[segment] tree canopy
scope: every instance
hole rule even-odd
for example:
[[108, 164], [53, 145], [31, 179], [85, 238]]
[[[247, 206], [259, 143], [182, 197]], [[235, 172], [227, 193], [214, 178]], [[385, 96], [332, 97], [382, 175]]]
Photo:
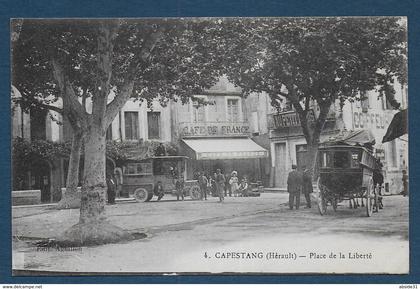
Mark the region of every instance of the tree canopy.
[[[222, 60], [220, 56], [223, 49], [218, 40], [222, 31], [216, 19], [49, 19], [45, 20], [26, 20], [12, 27], [20, 27], [19, 33], [15, 33], [18, 40], [12, 42], [13, 63], [12, 82], [24, 96], [19, 100], [23, 108], [38, 107], [57, 111], [66, 116], [74, 131], [80, 133], [78, 140], [84, 138], [84, 171], [79, 222], [64, 233], [61, 238], [69, 244], [96, 244], [116, 241], [127, 237], [127, 233], [106, 222], [105, 207], [106, 182], [105, 177], [106, 130], [129, 98], [147, 102], [149, 107], [157, 98], [163, 106], [171, 99], [179, 100], [185, 103], [192, 96], [213, 85], [219, 79]], [[91, 110], [86, 104], [91, 101]], [[59, 99], [62, 105], [56, 105]]]
[[[67, 117], [73, 129], [84, 135], [84, 175], [79, 223], [68, 230], [63, 236], [77, 243], [94, 244], [119, 240], [124, 234], [104, 222], [106, 129], [129, 98], [144, 101], [150, 106], [156, 98], [164, 106], [171, 98], [185, 102], [215, 84], [222, 74], [227, 74], [229, 80], [242, 88], [244, 95], [253, 92], [265, 92], [269, 94], [275, 107], [285, 98], [289, 100], [299, 115], [304, 135], [310, 148], [316, 146], [331, 104], [338, 100], [343, 104], [346, 100], [357, 98], [361, 92], [377, 88], [379, 92], [391, 99], [393, 94], [392, 82], [396, 80], [402, 83], [406, 83], [406, 29], [404, 19], [392, 17], [336, 18], [229, 18], [223, 19], [207, 18], [181, 19], [28, 19], [12, 23], [14, 29], [12, 45], [12, 83], [23, 94], [19, 101], [24, 109], [38, 108], [58, 111]], [[314, 121], [309, 121], [308, 114], [313, 104], [319, 106], [319, 113]]]
[[[407, 35], [405, 19], [395, 17], [335, 17], [333, 18], [258, 18], [225, 20], [225, 28], [231, 32], [227, 40], [230, 44], [227, 51], [226, 73], [231, 81], [242, 88], [245, 94], [252, 92], [266, 92], [271, 96], [273, 106], [277, 107], [285, 99], [291, 102], [301, 119], [302, 128], [309, 145], [316, 144], [331, 105], [338, 99], [342, 106], [346, 100], [360, 99], [360, 92], [378, 89], [379, 94], [386, 96], [397, 109], [399, 105], [393, 98], [392, 82], [397, 81], [403, 84], [407, 83]], [[308, 123], [307, 114], [314, 102], [319, 107], [320, 112], [314, 123]]]
[[[221, 28], [214, 24], [215, 20], [152, 19], [108, 20], [65, 19], [61, 20], [25, 20], [21, 25], [19, 40], [13, 42], [13, 60], [12, 81], [23, 96], [20, 103], [27, 108], [36, 106], [61, 112], [68, 108], [58, 109], [54, 105], [63, 94], [54, 75], [53, 60], [60, 66], [60, 72], [65, 74], [71, 85], [75, 96], [80, 99], [91, 99], [99, 89], [119, 95], [133, 81], [133, 88], [130, 97], [147, 101], [150, 106], [153, 99], [158, 98], [163, 105], [170, 99], [174, 98], [185, 101], [195, 93], [201, 92], [203, 88], [208, 88], [217, 81], [221, 64], [220, 52], [223, 48], [219, 46], [218, 35]], [[100, 36], [97, 29], [101, 25], [107, 26], [112, 34], [112, 51], [111, 60], [112, 72], [107, 80], [102, 71], [102, 67], [98, 63], [98, 43]], [[107, 110], [111, 111], [117, 104], [116, 100], [115, 105], [110, 103]], [[105, 78], [107, 87], [100, 86]]]

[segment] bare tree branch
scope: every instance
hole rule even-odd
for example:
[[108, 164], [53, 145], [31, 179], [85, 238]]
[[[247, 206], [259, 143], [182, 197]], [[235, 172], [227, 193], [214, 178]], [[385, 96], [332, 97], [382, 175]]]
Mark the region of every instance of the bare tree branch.
[[53, 74], [61, 92], [63, 100], [63, 114], [67, 116], [71, 113], [74, 117], [79, 119], [83, 122], [86, 122], [87, 116], [85, 109], [79, 102], [75, 93], [72, 85], [66, 77], [64, 72], [60, 64], [54, 59], [51, 62], [53, 69]]
[[121, 90], [115, 97], [107, 106], [105, 123], [106, 127], [108, 127], [120, 110], [131, 96], [133, 89], [135, 80], [135, 76], [138, 70], [147, 66], [150, 60], [153, 51], [157, 44], [163, 37], [163, 30], [159, 30], [156, 32], [151, 34], [150, 38], [148, 39], [140, 52], [140, 62], [132, 62], [127, 72], [126, 80], [123, 85]]
[[318, 102], [320, 108], [320, 112], [316, 121], [315, 126], [314, 132], [314, 136], [319, 137], [320, 134], [322, 130], [331, 105], [331, 103], [330, 101], [327, 101], [323, 102]]
[[41, 103], [38, 103], [37, 106], [50, 110], [57, 112], [63, 115], [64, 114], [64, 110], [61, 108], [54, 106]]
[[92, 109], [93, 118], [95, 125], [103, 129], [107, 128], [104, 121], [108, 96], [111, 88], [110, 83], [112, 75], [112, 61], [114, 46], [114, 42], [119, 28], [119, 24], [114, 22], [102, 22], [98, 29], [97, 46], [97, 75], [98, 83], [95, 85], [94, 98]]

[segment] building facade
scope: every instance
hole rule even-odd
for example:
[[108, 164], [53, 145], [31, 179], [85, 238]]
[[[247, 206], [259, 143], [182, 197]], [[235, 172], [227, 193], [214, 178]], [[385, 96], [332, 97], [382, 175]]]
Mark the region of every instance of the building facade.
[[[269, 174], [269, 144], [265, 120], [261, 122], [257, 115], [266, 116], [267, 99], [265, 97], [263, 102], [259, 102], [260, 95], [251, 95], [247, 98], [243, 98], [241, 90], [229, 82], [226, 78], [222, 77], [217, 84], [200, 95], [196, 95], [194, 99], [185, 104], [173, 103], [173, 140], [179, 144], [180, 153], [190, 158], [189, 165], [192, 169], [191, 172], [204, 172], [212, 175], [218, 168], [225, 174], [230, 175], [232, 171], [237, 171], [240, 178], [245, 177], [254, 182], [261, 181], [266, 184]], [[194, 178], [192, 173], [187, 177]]]
[[[353, 131], [367, 129], [371, 131], [375, 138], [375, 146], [374, 153], [383, 164], [385, 180], [385, 191], [394, 194], [399, 193], [403, 190], [402, 179], [402, 170], [408, 168], [408, 137], [405, 136], [383, 144], [382, 140], [393, 117], [398, 110], [393, 109], [388, 101], [376, 91], [367, 91], [362, 100], [346, 101], [341, 109], [339, 102], [333, 103], [319, 140], [323, 142], [346, 131]], [[268, 116], [268, 122], [271, 147], [272, 185], [276, 187], [285, 188], [288, 174], [291, 170], [292, 164], [296, 164], [300, 168], [307, 165], [306, 160], [307, 148], [306, 141], [300, 126], [300, 121], [298, 116], [291, 106], [285, 105], [282, 112], [271, 112]], [[394, 88], [396, 92], [395, 99], [401, 104], [401, 108], [407, 108], [407, 88], [396, 83]], [[319, 111], [316, 105], [312, 105], [312, 113], [316, 116]]]
[[[262, 117], [266, 117], [269, 103], [267, 99], [260, 95], [252, 95], [245, 99], [241, 97], [241, 90], [228, 82], [226, 78], [221, 78], [219, 82], [209, 90], [194, 97], [205, 101], [192, 100], [185, 104], [171, 100], [166, 106], [162, 106], [156, 99], [149, 108], [145, 102], [129, 100], [123, 107], [107, 130], [107, 139], [120, 142], [131, 143], [136, 146], [148, 141], [163, 143], [170, 143], [178, 148], [178, 153], [189, 157], [187, 178], [195, 178], [194, 172], [205, 171], [211, 175], [219, 167], [224, 173], [229, 174], [234, 170], [238, 171], [240, 177], [245, 176], [254, 181], [263, 181], [267, 184], [270, 172], [268, 132], [266, 122]], [[13, 139], [22, 138], [29, 141], [42, 140], [59, 143], [71, 141], [72, 137], [72, 130], [67, 120], [55, 112], [51, 111], [40, 114], [34, 111], [27, 113], [23, 112], [19, 106], [13, 105], [12, 124]], [[41, 189], [42, 202], [51, 202], [58, 201], [61, 197], [61, 188], [65, 187], [68, 164], [68, 160], [64, 158], [58, 158], [52, 161], [38, 160], [26, 172], [20, 172], [22, 181], [16, 181], [13, 190]], [[117, 169], [120, 176], [124, 176], [125, 168], [117, 168], [115, 163], [111, 160], [107, 160], [107, 164], [113, 170]], [[89, 113], [91, 107], [91, 103], [87, 102], [86, 108]], [[205, 145], [199, 145], [198, 141], [202, 141]], [[111, 93], [109, 101], [113, 98]], [[208, 150], [202, 151], [206, 146]], [[83, 164], [81, 160], [81, 171]]]
[[[294, 163], [300, 168], [307, 165], [306, 160], [307, 147], [298, 116], [286, 100], [280, 112], [273, 108], [269, 97], [264, 93], [255, 93], [244, 98], [240, 89], [229, 82], [226, 77], [222, 77], [216, 85], [184, 104], [170, 100], [166, 106], [161, 106], [158, 101], [154, 101], [150, 109], [145, 102], [128, 100], [108, 129], [106, 139], [137, 144], [147, 141], [170, 143], [178, 148], [178, 154], [189, 156], [187, 178], [194, 178], [196, 173], [202, 171], [212, 175], [219, 167], [226, 175], [237, 170], [240, 177], [246, 177], [253, 181], [262, 181], [264, 186], [269, 187], [285, 188], [288, 173]], [[375, 153], [384, 165], [386, 192], [399, 193], [402, 189], [402, 170], [408, 168], [408, 137], [405, 136], [383, 144], [382, 139], [396, 111], [390, 105], [378, 92], [368, 91], [364, 101], [347, 101], [342, 108], [337, 101], [332, 105], [321, 135], [321, 142], [346, 131], [370, 129], [376, 138]], [[43, 140], [54, 142], [62, 142], [71, 140], [71, 128], [62, 116], [52, 111], [41, 113], [24, 113], [18, 105], [12, 108], [12, 137], [30, 141]], [[61, 188], [65, 187], [68, 161], [62, 157], [54, 160], [40, 160], [28, 166], [26, 172], [14, 172], [13, 190], [41, 189], [43, 202], [58, 201], [61, 197]], [[401, 108], [407, 108], [407, 88], [395, 84], [396, 100], [401, 103]], [[311, 112], [315, 117], [318, 113], [317, 106], [313, 104]], [[19, 92], [13, 88], [11, 97], [19, 97]], [[109, 160], [110, 167], [116, 169], [115, 163]], [[124, 168], [120, 168], [120, 175], [124, 175]]]
[[[64, 181], [64, 172], [66, 164], [65, 160], [61, 158], [48, 159], [39, 157], [34, 157], [22, 167], [12, 167], [12, 190], [41, 190], [41, 202], [51, 202], [58, 201], [61, 197], [61, 188]], [[17, 141], [26, 142], [36, 142], [41, 145], [44, 141], [59, 142], [63, 141], [63, 128], [59, 123], [63, 121], [61, 115], [53, 111], [47, 112], [27, 112], [23, 111], [19, 105], [12, 105], [11, 116], [12, 128], [11, 128], [13, 144]], [[12, 86], [11, 95], [12, 99], [21, 97], [19, 91]]]

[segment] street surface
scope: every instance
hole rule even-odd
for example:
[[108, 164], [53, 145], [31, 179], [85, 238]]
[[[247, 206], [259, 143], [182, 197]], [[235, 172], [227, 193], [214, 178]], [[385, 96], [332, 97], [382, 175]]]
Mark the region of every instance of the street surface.
[[226, 197], [224, 204], [211, 197], [206, 201], [190, 201], [178, 202], [172, 197], [166, 197], [161, 202], [139, 203], [122, 203], [106, 207], [108, 218], [110, 222], [134, 233], [147, 233], [147, 238], [122, 243], [91, 247], [71, 248], [64, 250], [38, 248], [32, 244], [42, 238], [53, 238], [78, 221], [79, 210], [54, 210], [49, 207], [14, 207], [12, 212], [13, 222], [13, 268], [19, 275], [24, 270], [70, 272], [84, 272], [181, 273], [201, 272], [208, 273], [312, 273], [407, 273], [409, 264], [408, 221], [408, 198], [400, 196], [384, 196], [385, 208], [371, 217], [366, 217], [366, 208], [348, 209], [348, 201], [340, 203], [336, 213], [329, 207], [326, 215], [320, 217], [315, 203], [311, 209], [305, 209], [303, 197], [301, 210], [290, 211], [287, 204], [289, 194], [277, 193], [264, 193], [259, 197], [238, 198]]

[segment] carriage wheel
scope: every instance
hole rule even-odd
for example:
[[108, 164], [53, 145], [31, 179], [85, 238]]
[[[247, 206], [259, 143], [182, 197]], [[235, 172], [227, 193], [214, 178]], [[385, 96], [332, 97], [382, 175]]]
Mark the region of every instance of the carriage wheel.
[[321, 184], [319, 178], [318, 180], [318, 187], [319, 191], [318, 204], [318, 208], [320, 215], [324, 215], [326, 213], [327, 207], [326, 194], [326, 190], [325, 186]]
[[379, 188], [378, 186], [374, 188], [374, 212], [379, 212]]
[[372, 215], [373, 211], [373, 206], [375, 195], [375, 189], [373, 184], [373, 180], [371, 179], [369, 182], [369, 184], [366, 191], [366, 204], [367, 216], [369, 217]]

